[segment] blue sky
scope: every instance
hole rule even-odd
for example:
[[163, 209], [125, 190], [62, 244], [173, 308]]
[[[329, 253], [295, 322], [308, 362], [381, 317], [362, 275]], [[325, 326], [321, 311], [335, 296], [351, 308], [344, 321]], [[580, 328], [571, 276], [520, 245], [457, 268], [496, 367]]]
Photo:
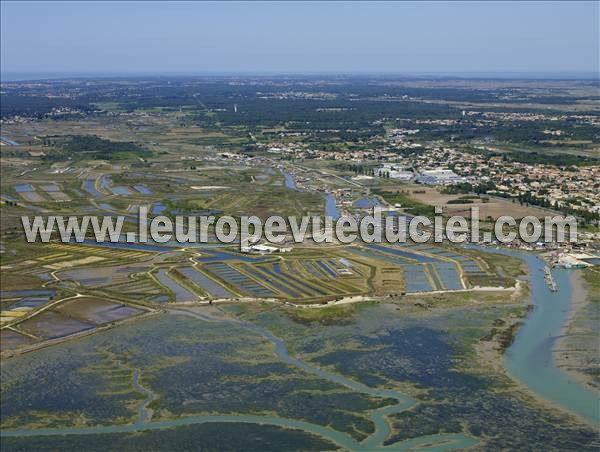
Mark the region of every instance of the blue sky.
[[594, 73], [599, 70], [599, 8], [597, 2], [433, 2], [429, 3], [287, 2], [197, 3], [189, 2], [1, 2], [1, 72], [52, 73], [208, 73], [235, 72], [448, 72]]

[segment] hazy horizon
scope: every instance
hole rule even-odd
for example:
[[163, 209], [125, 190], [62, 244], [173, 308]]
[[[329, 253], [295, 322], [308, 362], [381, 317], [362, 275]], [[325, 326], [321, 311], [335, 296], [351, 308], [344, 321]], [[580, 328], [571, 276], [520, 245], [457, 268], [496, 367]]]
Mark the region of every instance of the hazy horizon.
[[2, 1], [1, 71], [4, 81], [12, 74], [153, 75], [371, 74], [498, 75], [539, 75], [597, 76], [599, 63], [598, 24], [598, 2], [439, 2], [345, 3], [341, 2], [305, 3], [227, 2], [223, 3], [151, 2], [10, 2]]
[[437, 78], [444, 79], [448, 78], [481, 80], [506, 79], [541, 80], [600, 80], [600, 74], [596, 72], [583, 73], [579, 72], [447, 72], [367, 72], [301, 71], [287, 72], [279, 71], [242, 71], [220, 72], [162, 72], [86, 72], [8, 72], [0, 71], [0, 81], [5, 82], [31, 81], [71, 79], [109, 79], [113, 78], [136, 79], [150, 78], [223, 77], [291, 77], [297, 76], [318, 77], [394, 77], [412, 79], [433, 79]]

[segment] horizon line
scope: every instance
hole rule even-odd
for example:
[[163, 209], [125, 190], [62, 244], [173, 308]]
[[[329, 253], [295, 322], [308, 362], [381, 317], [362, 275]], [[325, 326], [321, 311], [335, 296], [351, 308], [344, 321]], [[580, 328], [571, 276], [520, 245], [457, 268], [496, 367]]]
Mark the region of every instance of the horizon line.
[[239, 76], [344, 76], [394, 76], [417, 77], [446, 77], [492, 79], [498, 78], [509, 79], [561, 79], [600, 80], [600, 73], [595, 71], [458, 71], [385, 71], [337, 70], [285, 71], [272, 70], [206, 71], [157, 71], [153, 70], [137, 71], [38, 71], [0, 70], [0, 82], [13, 82], [35, 80], [86, 78], [108, 78], [113, 77], [122, 78], [145, 77], [195, 77], [218, 76], [226, 77]]

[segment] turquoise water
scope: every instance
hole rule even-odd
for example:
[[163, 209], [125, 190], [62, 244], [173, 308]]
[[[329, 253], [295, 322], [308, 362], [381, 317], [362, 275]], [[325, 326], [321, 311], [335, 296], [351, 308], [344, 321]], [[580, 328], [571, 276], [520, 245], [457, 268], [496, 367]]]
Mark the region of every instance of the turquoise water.
[[497, 252], [521, 258], [527, 263], [529, 270], [528, 278], [531, 288], [531, 301], [535, 307], [525, 320], [506, 356], [506, 366], [512, 376], [546, 399], [570, 410], [597, 424], [600, 422], [600, 402], [598, 393], [585, 385], [578, 382], [556, 366], [552, 353], [554, 342], [561, 334], [561, 330], [568, 318], [571, 304], [572, 288], [568, 269], [553, 269], [552, 272], [558, 286], [558, 292], [551, 292], [544, 281], [543, 269], [546, 264], [533, 254], [503, 250], [494, 250]]
[[57, 429], [47, 428], [32, 430], [21, 430], [3, 431], [1, 435], [6, 437], [24, 436], [90, 434], [135, 432], [141, 430], [156, 430], [209, 422], [248, 423], [279, 426], [298, 429], [315, 434], [330, 440], [346, 450], [357, 450], [372, 451], [376, 450], [405, 451], [418, 449], [439, 451], [448, 450], [461, 450], [477, 444], [476, 440], [455, 434], [447, 434], [429, 435], [401, 442], [385, 447], [376, 448], [363, 446], [346, 435], [330, 428], [298, 420], [267, 416], [245, 415], [207, 415], [203, 416], [195, 416], [165, 421], [159, 421], [122, 425]]

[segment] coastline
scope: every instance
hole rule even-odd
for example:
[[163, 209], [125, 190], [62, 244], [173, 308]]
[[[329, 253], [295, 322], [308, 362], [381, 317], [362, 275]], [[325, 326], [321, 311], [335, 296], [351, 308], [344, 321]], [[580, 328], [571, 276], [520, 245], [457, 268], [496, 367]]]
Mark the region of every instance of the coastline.
[[[542, 395], [532, 390], [525, 384], [511, 374], [505, 365], [506, 353], [519, 333], [520, 328], [523, 326], [523, 322], [535, 307], [532, 303], [524, 304], [524, 313], [523, 317], [515, 316], [508, 317], [501, 319], [505, 321], [504, 328], [494, 335], [492, 339], [487, 341], [481, 341], [475, 348], [476, 355], [483, 368], [487, 368], [510, 382], [510, 386], [503, 391], [510, 392], [526, 403], [543, 410], [549, 410], [556, 413], [561, 413], [566, 416], [569, 422], [573, 424], [582, 424], [598, 428], [593, 422], [565, 406], [561, 405], [549, 400]], [[506, 344], [507, 335], [510, 335], [510, 343]]]
[[[545, 407], [553, 412], [566, 414], [570, 422], [592, 426], [597, 430], [597, 423], [594, 419], [598, 414], [594, 402], [598, 394], [586, 384], [581, 384], [558, 366], [554, 359], [553, 344], [564, 332], [569, 319], [568, 314], [571, 310], [571, 281], [566, 270], [559, 270], [555, 275], [559, 283], [559, 292], [550, 292], [538, 271], [541, 268], [537, 256], [526, 253], [497, 250], [502, 254], [516, 254], [527, 262], [530, 274], [527, 279], [528, 297], [526, 303], [532, 311], [520, 317], [505, 318], [502, 329], [486, 342], [482, 342], [477, 348], [477, 355], [482, 362], [502, 376], [506, 376], [510, 383], [511, 391], [519, 394], [524, 401], [529, 401], [540, 407]], [[504, 352], [501, 345], [510, 335], [514, 341]], [[582, 285], [578, 283], [576, 292], [580, 297]]]
[[571, 304], [568, 316], [561, 330], [560, 335], [556, 340], [553, 346], [552, 351], [553, 358], [557, 366], [567, 373], [568, 375], [579, 383], [598, 391], [599, 389], [598, 385], [589, 374], [587, 374], [577, 369], [581, 367], [576, 357], [571, 353], [575, 351], [569, 343], [569, 339], [577, 335], [581, 335], [590, 334], [576, 325], [576, 321], [581, 315], [585, 315], [585, 310], [590, 302], [588, 299], [589, 295], [589, 286], [583, 277], [582, 272], [578, 270], [572, 270], [569, 277], [572, 288]]

